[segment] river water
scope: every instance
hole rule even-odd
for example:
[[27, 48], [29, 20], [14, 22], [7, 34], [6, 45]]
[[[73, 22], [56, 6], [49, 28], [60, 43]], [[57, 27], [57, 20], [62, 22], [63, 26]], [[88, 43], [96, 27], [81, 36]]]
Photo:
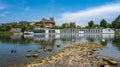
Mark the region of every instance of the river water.
[[[85, 34], [80, 34], [78, 35], [33, 35], [35, 36], [31, 35], [31, 36], [26, 35], [22, 36], [18, 35], [6, 36], [0, 35], [0, 67], [24, 67], [28, 64], [33, 61], [38, 61], [38, 59], [45, 58], [43, 57], [49, 56], [58, 52], [65, 47], [70, 45], [73, 44], [89, 42], [94, 42], [100, 44], [104, 46], [102, 50], [99, 50], [94, 54], [99, 56], [102, 57], [107, 57], [115, 60], [119, 63], [118, 66], [119, 67], [120, 65], [120, 37], [119, 35], [109, 34], [90, 34], [92, 35], [87, 34], [83, 35]], [[35, 54], [36, 52], [34, 51], [39, 50], [40, 50], [40, 53], [36, 53], [40, 55], [36, 58], [31, 56], [32, 57], [26, 57], [26, 54], [30, 54], [31, 55]], [[30, 52], [28, 52], [28, 50], [33, 50]], [[52, 49], [48, 51], [46, 49]], [[56, 45], [60, 45], [59, 47]]]

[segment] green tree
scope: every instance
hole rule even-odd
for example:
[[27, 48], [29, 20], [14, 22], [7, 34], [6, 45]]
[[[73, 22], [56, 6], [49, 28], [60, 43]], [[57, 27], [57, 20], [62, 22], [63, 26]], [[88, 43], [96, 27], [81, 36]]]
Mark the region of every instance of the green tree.
[[106, 28], [107, 26], [107, 21], [104, 19], [102, 19], [100, 23], [100, 27], [102, 27]]
[[60, 27], [58, 26], [54, 26], [50, 29], [60, 29]]
[[95, 24], [94, 27], [95, 28], [99, 28], [100, 27], [99, 24]]
[[76, 28], [78, 29], [82, 29], [81, 28], [78, 24]]
[[70, 27], [71, 28], [76, 28], [76, 26], [75, 22], [71, 22], [69, 23]]
[[88, 26], [91, 27], [95, 26], [94, 25], [94, 22], [92, 20], [88, 22]]
[[44, 28], [44, 25], [42, 24], [41, 23], [40, 28]]
[[69, 24], [67, 23], [63, 23], [61, 27], [62, 29], [65, 28], [69, 28]]
[[112, 28], [112, 24], [108, 23], [106, 27], [108, 28]]
[[55, 24], [55, 22], [52, 22], [53, 27]]
[[4, 24], [0, 26], [0, 31], [10, 31], [11, 30], [11, 26]]
[[34, 28], [34, 26], [32, 25], [28, 25], [27, 28], [27, 30], [33, 30]]
[[22, 32], [23, 32], [27, 29], [26, 26], [22, 26], [21, 31]]
[[119, 28], [120, 28], [120, 14], [112, 23], [112, 27], [116, 29]]

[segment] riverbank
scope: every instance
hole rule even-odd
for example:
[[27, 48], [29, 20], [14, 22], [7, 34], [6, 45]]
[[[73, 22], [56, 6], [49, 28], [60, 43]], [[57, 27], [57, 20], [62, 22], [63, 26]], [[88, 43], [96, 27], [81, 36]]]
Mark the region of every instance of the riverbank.
[[109, 66], [107, 62], [103, 60], [103, 59], [96, 56], [92, 56], [93, 53], [99, 49], [103, 47], [99, 45], [94, 43], [84, 43], [86, 44], [81, 44], [70, 46], [63, 49], [65, 50], [62, 50], [58, 53], [54, 55], [52, 55], [48, 57], [44, 58], [41, 60], [30, 63], [32, 64], [27, 65], [27, 67], [100, 67]]
[[9, 35], [9, 36], [14, 34], [12, 33], [14, 32], [0, 32], [0, 35]]

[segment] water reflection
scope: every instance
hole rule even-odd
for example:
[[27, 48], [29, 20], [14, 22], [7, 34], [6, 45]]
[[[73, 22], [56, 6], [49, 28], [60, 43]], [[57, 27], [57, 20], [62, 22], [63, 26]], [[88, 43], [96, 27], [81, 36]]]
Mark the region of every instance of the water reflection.
[[120, 52], [120, 36], [116, 35], [115, 34], [113, 41], [112, 39], [112, 44], [117, 47], [117, 48]]
[[[27, 62], [31, 62], [29, 61], [35, 60], [37, 60], [32, 57], [28, 58], [26, 58], [26, 54], [28, 49], [32, 49], [32, 52], [28, 53], [30, 54], [34, 54], [36, 50], [40, 50], [39, 57], [37, 58], [42, 58], [58, 52], [65, 47], [70, 45], [71, 44], [81, 43], [86, 42], [94, 42], [100, 44], [104, 46], [104, 50], [101, 52], [105, 52], [102, 54], [106, 56], [111, 56], [113, 55], [109, 52], [115, 52], [115, 57], [119, 57], [120, 55], [120, 36], [116, 35], [114, 37], [114, 34], [90, 34], [92, 35], [87, 34], [83, 35], [85, 34], [78, 34], [80, 35], [76, 34], [78, 35], [28, 35], [20, 36], [16, 35], [8, 36], [4, 36], [0, 35], [0, 50], [1, 48], [0, 54], [0, 58], [2, 55], [2, 59], [0, 59], [1, 60], [3, 61], [1, 63], [0, 61], [0, 65], [2, 65], [5, 67], [8, 67], [3, 65], [8, 63], [10, 64], [11, 61], [7, 61], [8, 57], [10, 59], [14, 59], [13, 63], [17, 64], [21, 64]], [[62, 47], [60, 47], [58, 49], [58, 45]], [[106, 52], [110, 54], [108, 54], [106, 55]], [[109, 47], [109, 49], [107, 48], [105, 47]], [[103, 40], [104, 38], [104, 42]], [[13, 54], [10, 54], [11, 53]]]

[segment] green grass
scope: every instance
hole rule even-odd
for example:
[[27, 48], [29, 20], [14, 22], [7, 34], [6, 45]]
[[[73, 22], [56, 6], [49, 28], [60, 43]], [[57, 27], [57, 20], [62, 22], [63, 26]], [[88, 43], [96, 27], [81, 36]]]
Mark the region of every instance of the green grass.
[[11, 32], [0, 32], [0, 35], [13, 35], [13, 33]]

